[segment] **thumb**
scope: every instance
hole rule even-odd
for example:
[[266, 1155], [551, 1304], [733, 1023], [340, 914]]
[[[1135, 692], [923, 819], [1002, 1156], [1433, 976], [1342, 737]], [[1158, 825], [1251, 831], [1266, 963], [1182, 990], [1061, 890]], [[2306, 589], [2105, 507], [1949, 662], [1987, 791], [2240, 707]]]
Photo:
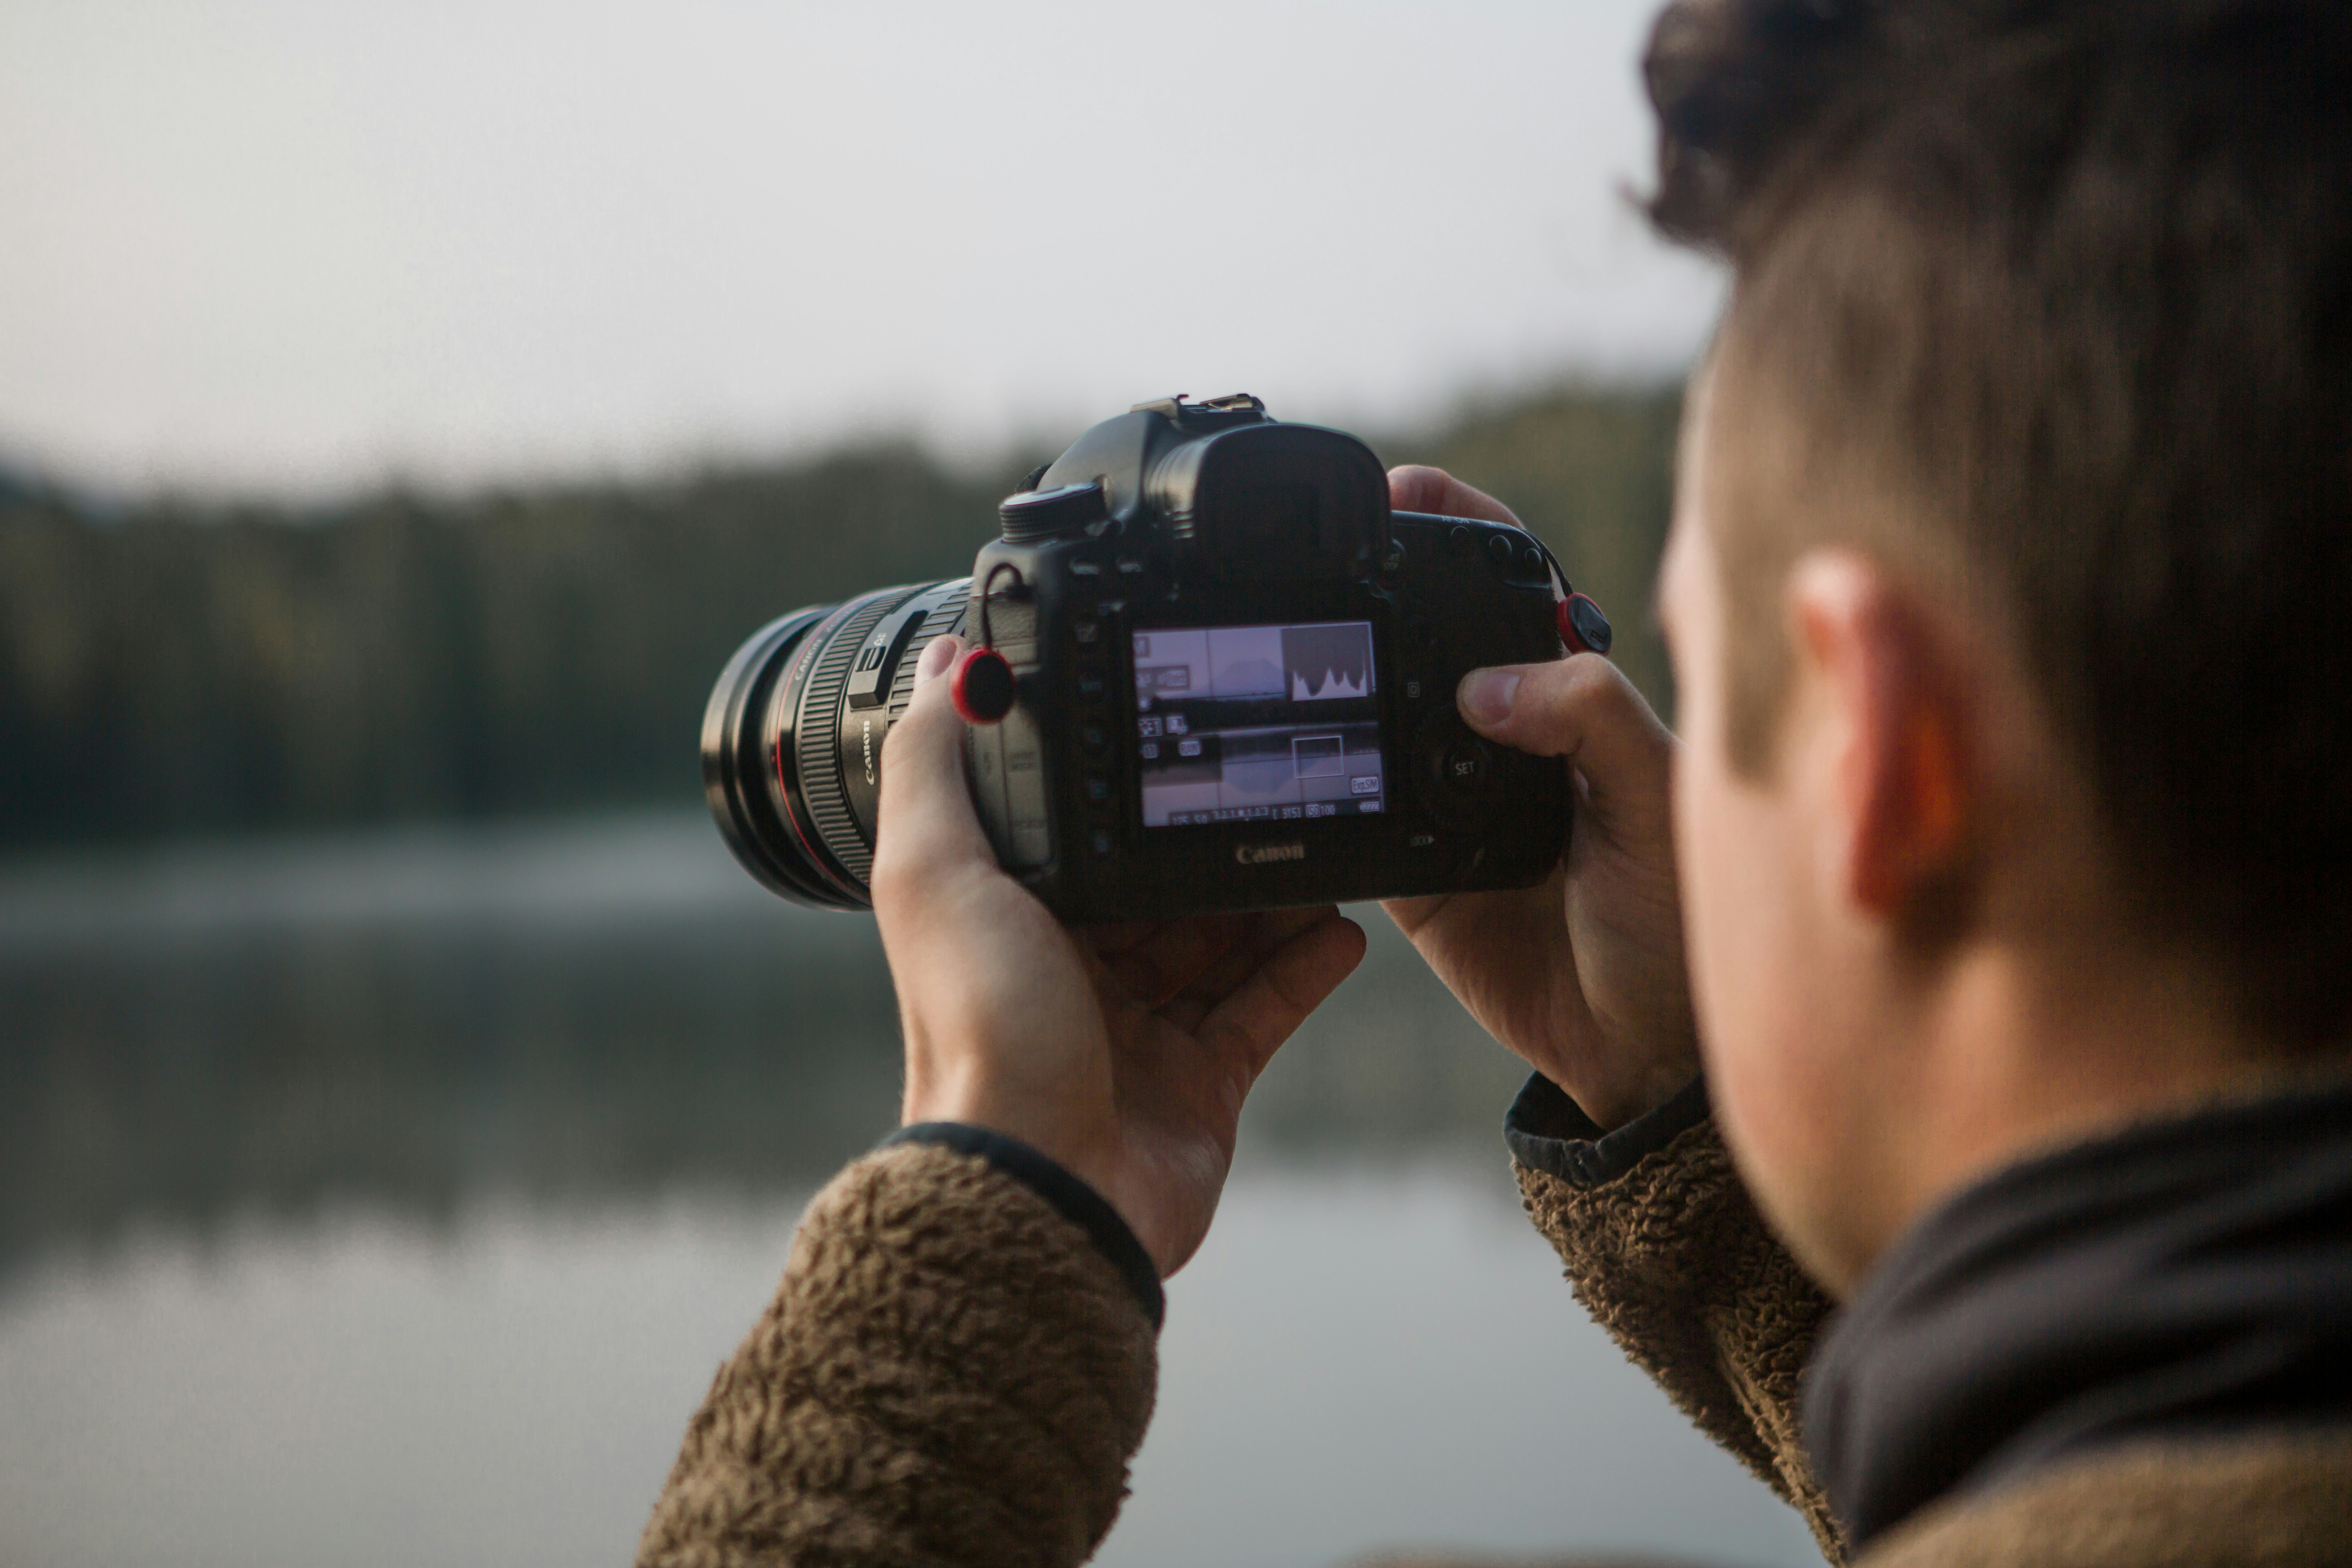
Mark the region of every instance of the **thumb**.
[[923, 647], [908, 706], [885, 736], [873, 878], [877, 900], [887, 896], [886, 886], [904, 877], [919, 882], [958, 861], [993, 858], [972, 805], [966, 779], [966, 726], [951, 704], [947, 674], [963, 652], [960, 637], [941, 634]]
[[1457, 690], [1457, 706], [1466, 724], [1483, 736], [1535, 755], [1565, 757], [1582, 774], [1596, 805], [1608, 795], [1654, 795], [1663, 790], [1675, 741], [1641, 694], [1612, 662], [1600, 655], [1583, 654], [1549, 662], [1481, 668], [1465, 677]]

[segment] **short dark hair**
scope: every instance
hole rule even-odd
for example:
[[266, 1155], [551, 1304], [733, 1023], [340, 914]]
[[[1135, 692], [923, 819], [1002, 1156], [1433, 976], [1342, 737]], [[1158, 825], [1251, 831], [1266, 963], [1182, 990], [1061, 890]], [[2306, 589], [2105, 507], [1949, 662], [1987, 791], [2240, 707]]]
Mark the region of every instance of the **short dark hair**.
[[[2090, 784], [2128, 900], [2154, 934], [2218, 958], [2251, 1026], [2285, 1045], [2342, 1041], [2352, 1020], [2352, 4], [2318, 0], [1675, 0], [1657, 20], [1644, 66], [1660, 133], [1653, 220], [1664, 234], [1727, 257], [1736, 275], [1717, 360], [1769, 390], [1822, 454], [1857, 454], [1916, 502], [1918, 541], [2016, 641], [2022, 668]], [[1716, 521], [1732, 650], [1728, 738], [1739, 766], [1766, 766], [1788, 665], [1778, 590], [1798, 550], [1839, 537], [1832, 508], [1821, 516]]]

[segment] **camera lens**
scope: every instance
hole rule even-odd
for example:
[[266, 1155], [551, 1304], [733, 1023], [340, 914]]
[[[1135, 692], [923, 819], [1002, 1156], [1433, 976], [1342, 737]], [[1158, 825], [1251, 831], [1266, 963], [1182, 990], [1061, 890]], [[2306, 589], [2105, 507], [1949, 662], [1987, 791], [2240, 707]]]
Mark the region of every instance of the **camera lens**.
[[958, 628], [965, 609], [968, 579], [882, 589], [835, 605], [804, 607], [767, 625], [748, 639], [721, 673], [706, 710], [701, 742], [706, 797], [723, 837], [740, 861], [762, 884], [794, 903], [828, 910], [867, 909], [882, 737], [908, 703], [919, 652], [934, 637]]

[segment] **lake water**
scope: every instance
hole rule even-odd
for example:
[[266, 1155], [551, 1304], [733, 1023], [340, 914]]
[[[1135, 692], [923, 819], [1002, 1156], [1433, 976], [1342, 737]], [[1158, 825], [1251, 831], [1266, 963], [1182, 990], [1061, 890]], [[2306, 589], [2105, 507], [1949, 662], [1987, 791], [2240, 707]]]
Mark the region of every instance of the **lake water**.
[[[626, 1560], [689, 1411], [774, 1285], [800, 1205], [828, 1173], [892, 1124], [897, 1089], [895, 1013], [871, 920], [791, 910], [739, 873], [700, 816], [648, 816], [474, 832], [405, 831], [23, 866], [0, 873], [0, 1564], [527, 1567]], [[1326, 1565], [1404, 1549], [1526, 1556], [1612, 1551], [1756, 1566], [1818, 1562], [1797, 1518], [1686, 1427], [1576, 1307], [1546, 1246], [1520, 1216], [1496, 1129], [1520, 1072], [1453, 1004], [1374, 910], [1358, 911], [1373, 942], [1364, 967], [1275, 1062], [1250, 1104], [1236, 1172], [1210, 1242], [1171, 1286], [1159, 1409], [1104, 1564]]]

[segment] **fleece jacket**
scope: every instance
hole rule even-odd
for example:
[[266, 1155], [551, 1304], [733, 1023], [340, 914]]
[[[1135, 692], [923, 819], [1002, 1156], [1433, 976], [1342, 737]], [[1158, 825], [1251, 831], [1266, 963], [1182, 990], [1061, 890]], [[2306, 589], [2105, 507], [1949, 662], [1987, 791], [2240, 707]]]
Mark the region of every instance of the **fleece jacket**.
[[[801, 1224], [776, 1297], [703, 1399], [639, 1546], [640, 1568], [1075, 1565], [1089, 1558], [1115, 1521], [1154, 1399], [1157, 1298], [1084, 1202], [985, 1142], [940, 1140], [888, 1145], [852, 1164], [818, 1194]], [[1633, 1135], [1600, 1136], [1554, 1089], [1538, 1082], [1513, 1110], [1510, 1141], [1527, 1212], [1559, 1253], [1577, 1300], [1684, 1413], [1803, 1515], [1830, 1563], [1872, 1568], [2284, 1568], [2352, 1562], [2352, 1438], [2315, 1431], [2127, 1445], [1927, 1505], [1852, 1556], [1800, 1438], [1800, 1386], [1832, 1309], [1762, 1225], [1698, 1096], [1686, 1098]], [[1570, 1439], [1557, 1462], [1578, 1462]]]

